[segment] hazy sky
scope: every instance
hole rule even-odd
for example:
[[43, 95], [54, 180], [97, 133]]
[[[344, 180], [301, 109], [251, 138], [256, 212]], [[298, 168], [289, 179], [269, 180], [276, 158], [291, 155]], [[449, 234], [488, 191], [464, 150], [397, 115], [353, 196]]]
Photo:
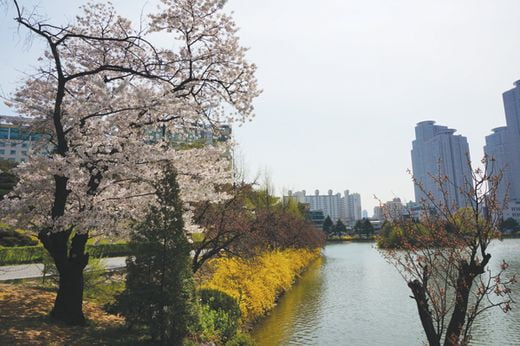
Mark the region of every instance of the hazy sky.
[[[505, 123], [501, 94], [520, 78], [520, 0], [229, 0], [227, 9], [234, 12], [243, 45], [251, 48], [247, 57], [258, 65], [258, 78], [264, 93], [256, 101], [256, 120], [234, 130], [251, 177], [259, 170], [267, 170], [278, 189], [306, 190], [312, 192], [317, 188], [325, 193], [329, 188], [341, 192], [346, 189], [361, 193], [363, 206], [370, 214], [377, 203], [373, 198], [374, 194], [384, 200], [398, 196], [406, 200], [413, 198], [413, 185], [406, 171], [411, 167], [410, 151], [416, 123], [423, 120], [433, 120], [456, 129], [468, 138], [473, 160], [479, 160], [483, 154], [484, 137], [494, 128]], [[41, 46], [35, 42], [29, 48], [12, 20], [13, 11], [2, 11], [0, 15], [0, 88], [5, 93], [10, 92], [28, 67], [34, 64]], [[61, 22], [73, 17], [76, 7], [85, 2], [77, 0], [19, 1], [31, 7], [38, 3], [41, 11], [51, 18]], [[150, 9], [156, 1], [114, 0], [114, 4], [127, 16], [137, 19], [144, 4]], [[0, 113], [11, 114], [2, 104]]]

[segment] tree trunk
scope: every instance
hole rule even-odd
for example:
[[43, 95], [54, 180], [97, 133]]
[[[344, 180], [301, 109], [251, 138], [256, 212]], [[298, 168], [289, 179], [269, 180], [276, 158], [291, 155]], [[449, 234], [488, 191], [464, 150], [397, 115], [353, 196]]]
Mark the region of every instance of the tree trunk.
[[85, 323], [85, 318], [82, 311], [84, 280], [83, 282], [83, 271], [87, 264], [89, 256], [85, 252], [85, 246], [88, 238], [88, 234], [75, 234], [71, 242], [69, 251], [68, 242], [71, 230], [54, 233], [48, 233], [40, 232], [40, 239], [53, 258], [59, 274], [59, 286], [53, 309], [50, 314], [54, 319], [73, 325], [81, 325]]
[[465, 324], [470, 291], [475, 274], [471, 272], [468, 265], [463, 264], [457, 279], [456, 292], [456, 302], [454, 308], [447, 331], [444, 346], [454, 346], [459, 345], [460, 337], [463, 328]]
[[85, 320], [82, 309], [84, 281], [83, 280], [83, 266], [77, 264], [72, 262], [68, 262], [59, 266], [63, 269], [59, 270], [59, 288], [51, 315], [54, 319], [65, 322], [72, 325], [80, 325], [84, 324]]
[[421, 284], [419, 280], [409, 281], [408, 284], [409, 288], [412, 290], [413, 296], [416, 302], [421, 322], [426, 335], [430, 346], [440, 346], [440, 337], [436, 331], [433, 322], [431, 314], [425, 289], [425, 284]]
[[491, 254], [486, 254], [480, 263], [476, 263], [473, 259], [469, 264], [462, 262], [458, 275], [456, 287], [456, 302], [454, 308], [446, 334], [444, 345], [447, 346], [455, 346], [460, 344], [460, 337], [466, 322], [466, 316], [469, 298], [474, 279], [479, 275], [484, 274], [484, 269], [491, 258]]

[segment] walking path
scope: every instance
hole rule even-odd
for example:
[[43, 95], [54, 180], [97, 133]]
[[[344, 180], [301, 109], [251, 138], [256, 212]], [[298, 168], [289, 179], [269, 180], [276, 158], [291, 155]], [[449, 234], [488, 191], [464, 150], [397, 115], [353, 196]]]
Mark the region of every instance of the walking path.
[[[39, 263], [34, 264], [17, 265], [7, 266], [0, 266], [0, 281], [34, 278], [38, 278], [43, 276], [42, 272], [43, 268], [43, 264]], [[102, 259], [103, 264], [106, 268], [109, 271], [125, 267], [126, 265], [125, 261], [127, 257], [116, 257], [112, 258], [108, 258]]]

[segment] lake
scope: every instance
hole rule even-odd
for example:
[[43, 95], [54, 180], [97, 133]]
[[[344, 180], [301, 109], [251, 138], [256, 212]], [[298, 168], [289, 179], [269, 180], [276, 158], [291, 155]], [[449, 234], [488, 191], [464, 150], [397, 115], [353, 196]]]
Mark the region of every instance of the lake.
[[[415, 301], [410, 298], [411, 293], [405, 282], [394, 267], [385, 261], [375, 247], [374, 243], [345, 243], [330, 243], [325, 248], [323, 258], [314, 263], [302, 276], [294, 287], [284, 295], [275, 309], [264, 319], [260, 321], [253, 332], [253, 336], [259, 345], [422, 345], [426, 342], [418, 316]], [[520, 345], [520, 304], [513, 306], [513, 310], [506, 315], [499, 309], [486, 313], [474, 328], [472, 345]], [[490, 264], [495, 270], [504, 258], [510, 265], [510, 272], [520, 273], [520, 239], [508, 239], [503, 241], [495, 241], [490, 248], [492, 259]], [[514, 292], [515, 299], [520, 303], [520, 285], [516, 285]]]

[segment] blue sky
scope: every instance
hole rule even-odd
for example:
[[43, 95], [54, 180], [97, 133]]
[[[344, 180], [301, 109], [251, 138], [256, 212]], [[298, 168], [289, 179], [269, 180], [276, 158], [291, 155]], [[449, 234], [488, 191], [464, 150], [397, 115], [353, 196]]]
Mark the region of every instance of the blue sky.
[[[264, 93], [256, 101], [256, 120], [234, 130], [249, 174], [254, 177], [258, 171], [267, 171], [278, 189], [337, 191], [348, 189], [361, 193], [363, 206], [370, 214], [377, 203], [373, 195], [385, 200], [398, 196], [407, 200], [413, 197], [413, 185], [405, 170], [411, 167], [410, 152], [415, 123], [429, 119], [454, 128], [469, 139], [473, 161], [481, 159], [484, 138], [492, 129], [505, 123], [501, 96], [520, 76], [520, 47], [518, 43], [520, 2], [516, 0], [324, 0], [320, 1], [300, 0], [229, 0], [226, 9], [234, 13], [243, 45], [251, 48], [247, 57], [258, 65], [258, 78]], [[27, 44], [24, 33], [18, 33], [11, 10], [0, 10], [0, 91], [8, 94], [35, 62], [41, 48], [39, 41]], [[77, 7], [85, 1], [73, 0], [34, 1], [19, 0], [30, 8], [35, 5], [50, 18], [62, 23], [73, 17]], [[137, 20], [142, 8], [154, 8], [156, 1], [114, 0], [114, 4], [124, 15]], [[6, 107], [0, 105], [0, 113], [11, 113]]]

